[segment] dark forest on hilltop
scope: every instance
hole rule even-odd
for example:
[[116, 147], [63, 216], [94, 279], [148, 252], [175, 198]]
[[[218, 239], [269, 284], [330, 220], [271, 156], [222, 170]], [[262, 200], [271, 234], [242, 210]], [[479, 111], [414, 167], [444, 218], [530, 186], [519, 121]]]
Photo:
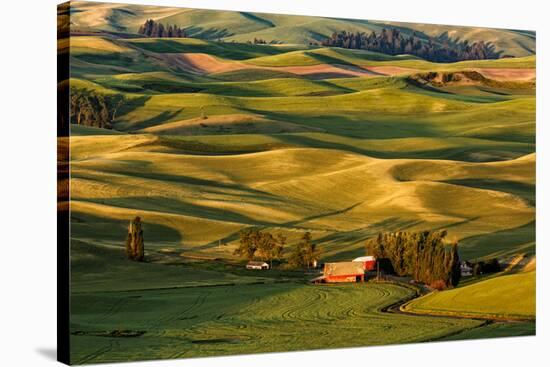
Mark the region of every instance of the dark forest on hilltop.
[[378, 34], [374, 31], [369, 34], [362, 32], [335, 32], [328, 38], [322, 42], [322, 46], [339, 47], [350, 49], [361, 49], [393, 55], [406, 54], [414, 55], [430, 61], [441, 62], [453, 62], [467, 60], [472, 60], [495, 59], [499, 58], [500, 54], [494, 50], [494, 46], [490, 43], [484, 42], [475, 42], [471, 43], [466, 40], [461, 42], [451, 40], [442, 36], [434, 39], [430, 38], [426, 41], [419, 38], [414, 34], [408, 37], [402, 35], [399, 30], [393, 28], [388, 30], [384, 29]]

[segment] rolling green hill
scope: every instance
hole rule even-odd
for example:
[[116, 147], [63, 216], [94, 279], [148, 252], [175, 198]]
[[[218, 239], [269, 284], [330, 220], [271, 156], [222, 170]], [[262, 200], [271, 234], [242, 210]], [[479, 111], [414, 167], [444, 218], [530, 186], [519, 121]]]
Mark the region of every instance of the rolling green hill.
[[[446, 228], [459, 239], [485, 235], [486, 242], [468, 250], [475, 257], [512, 254], [517, 243], [513, 241], [504, 247], [498, 240], [491, 242], [493, 232], [518, 229], [534, 220], [534, 208], [529, 198], [534, 189], [534, 157], [494, 163], [463, 163], [456, 161], [410, 160], [405, 159], [383, 160], [340, 150], [317, 148], [285, 148], [285, 140], [251, 138], [247, 146], [247, 135], [221, 136], [218, 141], [195, 136], [187, 138], [160, 138], [149, 135], [128, 135], [124, 136], [73, 137], [71, 149], [73, 160], [73, 216], [80, 219], [73, 224], [74, 237], [90, 238], [87, 228], [94, 228], [98, 216], [105, 227], [105, 241], [112, 242], [111, 234], [123, 232], [122, 221], [132, 213], [139, 214], [160, 229], [149, 234], [152, 247], [157, 241], [161, 247], [167, 240], [184, 252], [202, 252], [215, 257], [231, 257], [238, 231], [248, 226], [262, 226], [283, 232], [294, 240], [306, 229], [312, 231], [325, 252], [327, 258], [346, 256], [347, 251], [361, 254], [364, 240], [374, 235], [387, 224], [387, 228]], [[489, 180], [503, 183], [497, 190], [476, 186], [475, 180]], [[222, 248], [208, 245], [219, 239], [227, 245]], [[506, 186], [523, 185], [525, 191], [508, 190]], [[202, 193], [202, 187], [214, 186], [212, 194]], [[168, 228], [176, 237], [165, 238]], [[260, 182], [256, 177], [256, 172], [263, 172]], [[483, 208], [476, 207], [475, 202], [484, 202]], [[242, 196], [238, 203], [231, 198]], [[525, 252], [535, 250], [532, 244]]]
[[[362, 241], [383, 229], [446, 228], [463, 241], [462, 254], [468, 258], [509, 255], [517, 251], [534, 252], [534, 83], [521, 81], [514, 71], [530, 71], [535, 57], [446, 64], [434, 64], [412, 58], [394, 57], [367, 52], [321, 48], [309, 50], [277, 46], [230, 44], [199, 40], [120, 39], [84, 36], [74, 41], [72, 87], [104, 95], [125, 95], [125, 103], [113, 125], [117, 131], [133, 133], [112, 139], [90, 128], [74, 128], [73, 147], [75, 186], [75, 237], [90, 240], [88, 229], [99, 225], [99, 217], [107, 233], [122, 231], [122, 219], [138, 212], [157, 226], [152, 238], [162, 242], [169, 241], [185, 252], [230, 257], [239, 230], [248, 226], [263, 226], [285, 232], [293, 241], [305, 230], [312, 230], [329, 260], [362, 253]], [[460, 84], [419, 85], [413, 78], [421, 70], [457, 72], [474, 69], [482, 82], [468, 79]], [[331, 158], [356, 163], [345, 169], [327, 166], [326, 171], [312, 174], [313, 163]], [[310, 74], [330, 67], [353, 72], [364, 69], [364, 74], [312, 79]], [[244, 172], [263, 172], [260, 181], [220, 170], [223, 166], [237, 168], [245, 160]], [[220, 198], [206, 199], [199, 187], [223, 182]], [[334, 195], [334, 187], [354, 188], [336, 196], [333, 203], [317, 204], [315, 198]], [[232, 204], [232, 196], [250, 192], [252, 196], [238, 205]], [[208, 245], [220, 239], [227, 243], [227, 250], [213, 249]], [[478, 200], [487, 204], [483, 210], [471, 209]], [[506, 72], [489, 77], [481, 74], [485, 70]], [[404, 75], [384, 75], [396, 66]], [[380, 199], [390, 187], [393, 194], [384, 200]], [[295, 162], [296, 152], [309, 158]], [[186, 167], [179, 175], [170, 166]], [[280, 160], [282, 167], [265, 163]], [[112, 246], [112, 236], [101, 240]], [[295, 176], [302, 171], [311, 173], [306, 177]], [[164, 238], [168, 230], [176, 237]], [[147, 175], [140, 173], [147, 166]]]
[[[180, 39], [115, 38], [107, 35], [74, 37], [71, 50], [73, 61], [71, 87], [103, 95], [123, 95], [126, 99], [114, 124], [115, 131], [131, 133], [112, 139], [94, 129], [74, 128], [75, 218], [82, 215], [74, 236], [89, 240], [87, 229], [103, 217], [102, 224], [113, 231], [121, 231], [119, 221], [139, 210], [159, 228], [153, 238], [163, 239], [164, 229], [174, 232], [176, 245], [190, 252], [210, 252], [208, 244], [222, 238], [229, 246], [222, 256], [229, 256], [239, 230], [248, 226], [265, 226], [286, 232], [294, 240], [306, 229], [313, 231], [329, 259], [361, 253], [362, 241], [380, 230], [415, 228], [446, 228], [463, 241], [462, 254], [467, 257], [502, 256], [519, 251], [534, 252], [534, 182], [535, 120], [534, 73], [535, 57], [437, 64], [411, 57], [384, 55], [366, 51], [300, 46], [227, 43], [188, 38]], [[242, 16], [247, 19], [243, 27], [264, 27], [267, 23], [292, 25], [281, 17], [269, 19], [234, 13], [224, 13], [210, 20], [235, 25]], [[312, 162], [325, 161], [330, 158], [356, 163], [345, 169], [328, 166], [326, 171], [299, 178], [297, 172], [313, 170]], [[238, 190], [229, 196], [207, 200], [198, 188], [213, 181], [227, 185], [222, 191]], [[449, 78], [462, 77], [460, 82], [418, 84], [428, 71]], [[244, 172], [262, 172], [262, 178], [257, 180], [219, 169], [237, 166], [245, 158]], [[355, 187], [335, 196], [333, 203], [316, 204], [314, 199], [334, 192], [334, 187]], [[201, 19], [204, 11], [185, 11], [170, 17]], [[248, 190], [255, 195], [238, 205], [232, 204], [231, 195], [244, 195]], [[163, 168], [162, 161], [188, 169], [197, 167], [177, 174], [172, 168]], [[156, 187], [154, 198], [135, 187]], [[395, 190], [387, 200], [376, 199], [386, 194], [384, 188]], [[468, 209], [478, 201], [486, 203], [484, 209]], [[295, 162], [296, 152], [309, 158]], [[273, 160], [284, 162], [282, 166], [267, 164]], [[146, 177], [139, 172], [148, 166]]]
[[[71, 338], [73, 363], [87, 363], [356, 346], [533, 334], [535, 330], [536, 186], [536, 64], [534, 32], [299, 16], [83, 2], [73, 2], [71, 16], [71, 40], [58, 40], [60, 52], [70, 52], [70, 78], [60, 83], [59, 89], [70, 88], [73, 118], [70, 131], [71, 186]], [[471, 280], [453, 289], [429, 294], [408, 304], [408, 310], [429, 315], [410, 315], [386, 312], [386, 307], [415, 297], [412, 285], [380, 283], [326, 286], [305, 284], [320, 271], [291, 268], [287, 257], [307, 231], [321, 252], [320, 263], [349, 260], [365, 254], [365, 243], [382, 232], [446, 230], [449, 241], [457, 241], [461, 260], [509, 259], [520, 254], [533, 258], [523, 272]], [[416, 57], [315, 45], [334, 31], [379, 32], [390, 24], [405, 34], [441, 42], [490, 41], [507, 58], [436, 64]], [[255, 228], [286, 236], [281, 263], [265, 272], [250, 271], [236, 254], [241, 230]], [[141, 216], [145, 241], [145, 262], [128, 261], [124, 254], [129, 219]], [[192, 38], [145, 38], [135, 32], [148, 19], [182, 26]], [[519, 322], [470, 320], [462, 316], [529, 319]], [[256, 37], [275, 44], [248, 44]]]

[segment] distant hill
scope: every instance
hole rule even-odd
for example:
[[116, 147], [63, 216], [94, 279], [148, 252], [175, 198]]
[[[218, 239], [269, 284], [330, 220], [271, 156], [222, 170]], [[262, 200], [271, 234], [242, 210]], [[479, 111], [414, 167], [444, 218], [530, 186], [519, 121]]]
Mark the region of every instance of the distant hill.
[[260, 39], [288, 44], [305, 44], [320, 42], [335, 32], [345, 31], [352, 32], [379, 32], [384, 28], [397, 27], [403, 35], [412, 35], [414, 31], [417, 37], [433, 38], [438, 37], [461, 41], [466, 40], [470, 42], [484, 41], [494, 44], [495, 50], [505, 56], [519, 57], [532, 55], [536, 53], [534, 32], [528, 31], [426, 24], [405, 23], [350, 19], [340, 19], [319, 17], [196, 9], [85, 2], [73, 2], [72, 7], [72, 29], [80, 32], [99, 31], [136, 34], [139, 28], [148, 18], [167, 24], [173, 24], [185, 28], [188, 36], [205, 39], [244, 42]]

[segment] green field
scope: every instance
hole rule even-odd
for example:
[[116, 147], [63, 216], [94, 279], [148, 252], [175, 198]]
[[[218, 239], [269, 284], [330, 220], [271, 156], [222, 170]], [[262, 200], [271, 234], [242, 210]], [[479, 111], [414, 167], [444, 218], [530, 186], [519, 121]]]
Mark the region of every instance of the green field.
[[480, 316], [503, 318], [534, 319], [536, 312], [535, 296], [536, 292], [536, 275], [535, 270], [531, 271], [507, 275], [503, 275], [493, 278], [450, 290], [433, 293], [413, 301], [403, 308], [409, 312], [448, 315], [459, 314], [459, 315]]
[[[389, 285], [355, 285], [332, 287], [322, 287], [290, 283], [283, 284], [196, 288], [85, 294], [75, 293], [73, 299], [75, 316], [72, 322], [72, 340], [75, 346], [73, 357], [75, 363], [119, 362], [129, 360], [192, 357], [200, 356], [346, 347], [427, 341], [480, 325], [480, 321], [382, 314], [379, 309], [410, 295], [410, 291], [399, 286]], [[114, 336], [113, 331], [146, 332], [140, 336]]]
[[[59, 40], [58, 47], [70, 57], [70, 78], [59, 85], [106, 98], [123, 98], [110, 129], [72, 124], [70, 142], [71, 176], [71, 335], [73, 363], [88, 363], [342, 347], [535, 334], [535, 271], [504, 273], [424, 296], [406, 306], [424, 316], [383, 312], [384, 307], [412, 298], [411, 288], [390, 284], [311, 286], [307, 281], [320, 274], [287, 268], [286, 259], [291, 249], [307, 231], [321, 251], [321, 263], [351, 259], [365, 254], [365, 242], [385, 231], [447, 230], [449, 241], [457, 240], [461, 260], [509, 259], [519, 255], [536, 257], [536, 60], [534, 32], [524, 31], [219, 11], [74, 2], [71, 17], [72, 40]], [[464, 42], [488, 41], [503, 58], [442, 63], [430, 62], [413, 55], [391, 55], [364, 50], [320, 46], [321, 41], [336, 31], [374, 32], [396, 25], [404, 35], [437, 37], [438, 42]], [[245, 271], [244, 260], [234, 255], [242, 229], [260, 228], [288, 238], [281, 266], [266, 272]], [[145, 263], [129, 262], [123, 254], [128, 222], [136, 216], [142, 217], [145, 241]], [[148, 38], [136, 33], [146, 19], [183, 26], [190, 38]], [[521, 322], [474, 320], [461, 317], [529, 319]], [[271, 44], [253, 44], [254, 37]]]

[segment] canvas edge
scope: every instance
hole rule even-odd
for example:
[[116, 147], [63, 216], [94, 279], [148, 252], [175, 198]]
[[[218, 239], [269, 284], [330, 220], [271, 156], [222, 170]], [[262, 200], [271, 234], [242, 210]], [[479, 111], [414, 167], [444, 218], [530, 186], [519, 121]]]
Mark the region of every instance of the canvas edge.
[[69, 137], [70, 133], [69, 124], [69, 88], [67, 82], [70, 76], [69, 59], [69, 48], [64, 46], [63, 40], [68, 40], [70, 35], [68, 18], [70, 17], [70, 2], [65, 2], [57, 5], [57, 131], [57, 361], [70, 365], [70, 241], [69, 237], [70, 231], [70, 221], [69, 180], [70, 176], [69, 157], [70, 152], [69, 145]]

